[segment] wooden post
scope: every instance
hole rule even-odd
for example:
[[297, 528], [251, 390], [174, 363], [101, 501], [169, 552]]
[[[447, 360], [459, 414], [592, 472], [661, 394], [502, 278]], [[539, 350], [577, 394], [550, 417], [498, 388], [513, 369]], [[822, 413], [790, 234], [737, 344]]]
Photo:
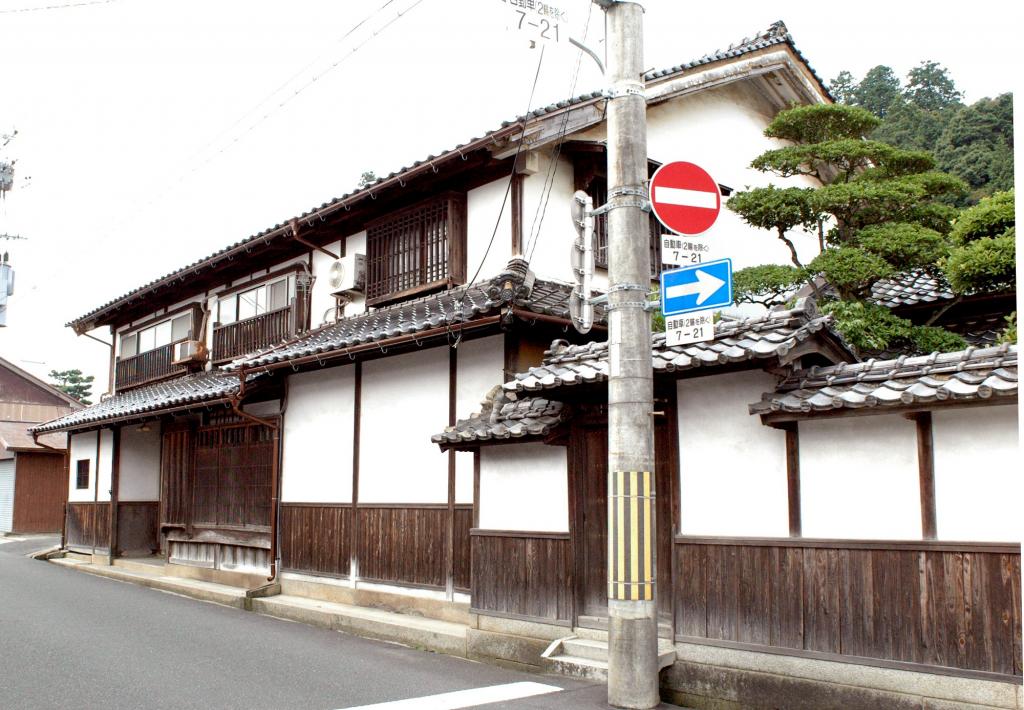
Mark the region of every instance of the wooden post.
[[354, 392], [352, 481], [350, 539], [350, 565], [349, 572], [350, 586], [355, 587], [359, 569], [358, 549], [357, 551], [359, 522], [358, 509], [359, 484], [360, 440], [362, 374], [362, 361], [357, 361], [354, 366]]
[[793, 537], [801, 537], [802, 533], [799, 444], [798, 425], [795, 421], [784, 426], [785, 433], [788, 503], [789, 535]]
[[[455, 500], [456, 453], [454, 449], [449, 449], [448, 454], [447, 518], [445, 568], [446, 590], [446, 598], [450, 601], [454, 599], [454, 522]], [[454, 426], [456, 419], [457, 377], [457, 349], [449, 346], [449, 397], [448, 420], [449, 426]]]
[[97, 522], [98, 500], [98, 486], [99, 482], [101, 439], [102, 429], [96, 429], [96, 442], [94, 468], [92, 475], [92, 480], [94, 491], [94, 503], [92, 511], [92, 543], [91, 554], [95, 555], [96, 551], [97, 535], [98, 526]]
[[923, 539], [932, 540], [937, 538], [937, 517], [935, 495], [934, 460], [933, 428], [931, 412], [920, 412], [909, 415], [916, 425], [922, 531]]
[[121, 427], [117, 426], [112, 429], [112, 460], [110, 506], [109, 525], [108, 534], [109, 538], [108, 547], [108, 565], [112, 565], [117, 553], [116, 544], [118, 532], [118, 516], [120, 452]]
[[523, 249], [523, 189], [524, 177], [522, 173], [515, 171], [511, 179], [510, 191], [511, 203], [511, 251], [513, 255], [521, 254]]

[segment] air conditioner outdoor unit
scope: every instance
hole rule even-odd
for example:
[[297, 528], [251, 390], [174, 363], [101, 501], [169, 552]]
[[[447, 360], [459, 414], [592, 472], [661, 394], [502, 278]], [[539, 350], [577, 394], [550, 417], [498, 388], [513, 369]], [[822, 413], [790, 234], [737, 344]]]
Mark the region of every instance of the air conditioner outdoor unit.
[[365, 289], [366, 271], [365, 254], [351, 254], [336, 260], [332, 263], [329, 273], [329, 284], [331, 292], [335, 294], [363, 293]]
[[175, 344], [174, 349], [172, 363], [175, 366], [206, 363], [207, 355], [207, 348], [205, 342], [194, 340], [187, 340]]

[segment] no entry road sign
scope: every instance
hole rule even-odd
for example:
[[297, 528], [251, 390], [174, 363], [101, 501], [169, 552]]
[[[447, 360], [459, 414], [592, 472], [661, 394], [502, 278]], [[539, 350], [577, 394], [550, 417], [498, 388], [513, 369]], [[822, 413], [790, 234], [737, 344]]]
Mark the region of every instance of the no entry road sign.
[[728, 307], [732, 304], [732, 270], [731, 259], [724, 259], [662, 272], [661, 277], [661, 297], [663, 313], [666, 317], [690, 312]]
[[707, 231], [716, 221], [721, 209], [721, 198], [717, 182], [702, 168], [686, 161], [676, 161], [661, 166], [651, 178], [649, 196], [653, 211], [663, 225], [674, 232], [686, 235], [696, 235]]

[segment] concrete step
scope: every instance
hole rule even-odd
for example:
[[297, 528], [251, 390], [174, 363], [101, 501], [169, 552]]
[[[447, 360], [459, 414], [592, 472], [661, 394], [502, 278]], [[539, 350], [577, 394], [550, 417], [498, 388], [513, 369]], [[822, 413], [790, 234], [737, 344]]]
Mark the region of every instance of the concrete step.
[[607, 642], [597, 640], [581, 638], [565, 639], [562, 644], [562, 655], [586, 658], [603, 662], [607, 661], [608, 653], [608, 647]]
[[559, 655], [544, 659], [543, 666], [545, 670], [559, 675], [603, 682], [607, 682], [608, 662], [583, 657], [568, 655]]
[[131, 583], [163, 591], [171, 592], [196, 599], [238, 608], [246, 608], [246, 589], [208, 582], [177, 577], [163, 576], [157, 568], [137, 571], [119, 566], [111, 566], [91, 564], [75, 558], [67, 557], [62, 559], [53, 559], [49, 562], [94, 575]]
[[279, 595], [271, 597], [251, 599], [252, 610], [263, 614], [375, 639], [400, 643], [409, 646], [462, 657], [467, 655], [467, 629], [465, 625], [428, 618], [339, 603], [288, 595]]
[[[597, 680], [607, 681], [608, 649], [607, 640], [577, 637], [562, 638], [557, 648], [552, 647], [553, 653], [542, 660], [544, 667], [551, 672], [569, 676]], [[663, 669], [674, 664], [676, 657], [676, 651], [673, 643], [665, 639], [658, 639], [658, 669]]]

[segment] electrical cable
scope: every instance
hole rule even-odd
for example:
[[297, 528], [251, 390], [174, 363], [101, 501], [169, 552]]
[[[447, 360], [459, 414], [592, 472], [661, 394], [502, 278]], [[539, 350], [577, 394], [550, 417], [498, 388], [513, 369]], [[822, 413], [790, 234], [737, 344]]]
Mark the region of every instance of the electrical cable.
[[[532, 262], [532, 257], [537, 246], [553, 184], [561, 149], [567, 130], [569, 117], [573, 110], [571, 106], [565, 111], [553, 155], [546, 174], [545, 180], [531, 226], [530, 245], [524, 252], [527, 262]], [[578, 53], [572, 81], [569, 93], [570, 98], [574, 96], [581, 66], [583, 54], [582, 48]], [[589, 7], [582, 42], [586, 42], [593, 6], [592, 2]]]
[[523, 129], [513, 159], [512, 169], [510, 173], [503, 199], [490, 240], [483, 256], [472, 278], [466, 287], [467, 289], [474, 284], [485, 263], [495, 239], [510, 193], [516, 171], [519, 157], [523, 146], [526, 127], [532, 107], [533, 100], [538, 82], [546, 46], [542, 46], [526, 110], [523, 116]]
[[7, 14], [26, 13], [42, 11], [47, 11], [76, 8], [88, 6], [110, 4], [119, 0], [82, 0], [84, 1], [62, 4], [57, 4], [45, 6], [29, 7], [0, 10], [0, 14]]

